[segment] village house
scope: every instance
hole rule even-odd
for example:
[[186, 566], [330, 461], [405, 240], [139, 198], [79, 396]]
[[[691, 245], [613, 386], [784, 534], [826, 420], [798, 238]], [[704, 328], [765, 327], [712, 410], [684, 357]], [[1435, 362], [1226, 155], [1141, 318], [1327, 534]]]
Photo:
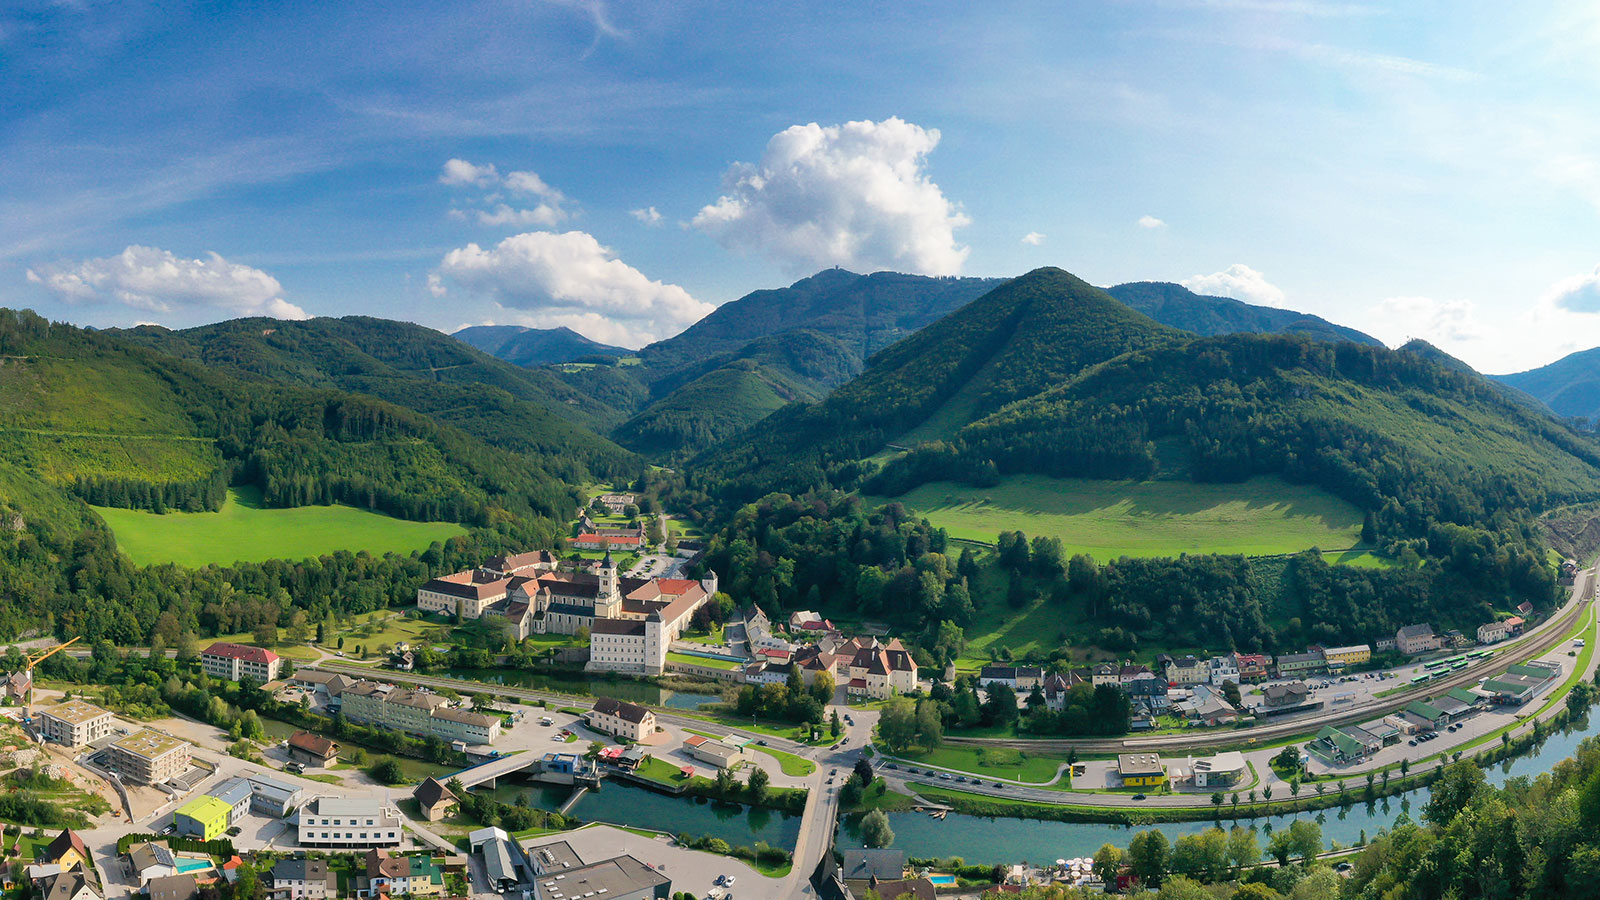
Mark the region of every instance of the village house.
[[1440, 649], [1441, 645], [1440, 637], [1434, 633], [1431, 625], [1425, 623], [1404, 626], [1397, 631], [1395, 639], [1396, 648], [1402, 653], [1408, 655], [1415, 655]]
[[1210, 683], [1212, 687], [1220, 688], [1223, 684], [1230, 681], [1237, 685], [1241, 683], [1240, 667], [1232, 655], [1213, 657], [1208, 663]]
[[1477, 629], [1477, 641], [1481, 644], [1492, 644], [1507, 639], [1510, 634], [1510, 630], [1505, 621], [1496, 621], [1483, 624]]
[[1210, 676], [1209, 666], [1206, 660], [1189, 655], [1178, 657], [1169, 657], [1164, 667], [1164, 674], [1170, 685], [1184, 686], [1206, 683]]
[[591, 710], [584, 715], [590, 729], [635, 742], [643, 740], [656, 731], [657, 726], [654, 713], [647, 708], [611, 698], [601, 697], [596, 700]]
[[445, 784], [430, 776], [414, 791], [413, 796], [417, 802], [423, 819], [429, 821], [436, 821], [447, 817], [459, 808], [459, 798]]
[[337, 743], [324, 737], [305, 731], [295, 731], [287, 741], [290, 759], [310, 767], [330, 767], [337, 763], [340, 748]]
[[271, 870], [271, 896], [276, 900], [327, 900], [337, 896], [336, 876], [328, 867], [326, 859], [283, 859], [276, 862]]
[[1120, 666], [1112, 663], [1101, 663], [1090, 668], [1090, 677], [1092, 685], [1096, 687], [1104, 684], [1115, 685], [1120, 685]]
[[1276, 665], [1278, 678], [1297, 678], [1323, 671], [1328, 667], [1323, 651], [1314, 649], [1303, 653], [1283, 654], [1278, 657]]
[[1043, 670], [1038, 667], [1022, 666], [1018, 667], [990, 665], [981, 667], [977, 680], [981, 687], [993, 684], [1003, 684], [1020, 693], [1027, 693], [1036, 685], [1043, 684]]
[[1265, 654], [1235, 654], [1235, 658], [1239, 671], [1240, 683], [1258, 684], [1267, 680], [1270, 675], [1270, 670], [1273, 660], [1272, 656]]

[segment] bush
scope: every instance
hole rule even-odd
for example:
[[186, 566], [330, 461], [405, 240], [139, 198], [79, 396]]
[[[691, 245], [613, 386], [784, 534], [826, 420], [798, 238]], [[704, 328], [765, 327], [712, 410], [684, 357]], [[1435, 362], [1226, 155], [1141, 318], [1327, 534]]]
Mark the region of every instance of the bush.
[[397, 761], [390, 757], [385, 757], [377, 762], [367, 769], [368, 774], [377, 781], [387, 785], [397, 785], [407, 782], [406, 775]]

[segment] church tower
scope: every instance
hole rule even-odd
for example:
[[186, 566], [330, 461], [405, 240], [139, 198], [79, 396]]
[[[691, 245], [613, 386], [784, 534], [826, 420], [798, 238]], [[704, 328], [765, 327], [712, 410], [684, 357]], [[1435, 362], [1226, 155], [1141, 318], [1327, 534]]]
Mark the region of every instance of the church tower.
[[599, 582], [595, 602], [595, 616], [600, 617], [614, 617], [620, 604], [620, 591], [616, 565], [608, 549], [600, 565], [598, 573]]

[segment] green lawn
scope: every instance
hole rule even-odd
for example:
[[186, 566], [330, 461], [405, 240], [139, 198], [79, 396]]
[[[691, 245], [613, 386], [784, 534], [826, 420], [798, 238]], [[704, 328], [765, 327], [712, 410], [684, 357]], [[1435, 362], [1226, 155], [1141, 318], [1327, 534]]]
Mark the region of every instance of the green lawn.
[[315, 506], [286, 509], [263, 508], [258, 490], [250, 488], [231, 489], [222, 510], [214, 513], [156, 513], [118, 508], [94, 508], [113, 530], [120, 550], [136, 563], [147, 565], [171, 562], [190, 567], [272, 559], [296, 560], [315, 557], [338, 550], [365, 551], [379, 555], [388, 552], [407, 553], [467, 532], [459, 524], [413, 522], [347, 506]]
[[908, 751], [898, 754], [899, 759], [959, 772], [964, 772], [992, 779], [997, 778], [1042, 785], [1055, 781], [1058, 768], [1066, 762], [1065, 758], [1001, 748], [987, 749], [945, 746], [932, 751]]
[[1362, 516], [1355, 507], [1315, 488], [1290, 484], [1276, 477], [1261, 476], [1240, 484], [1201, 484], [1173, 481], [1142, 482], [1052, 478], [1030, 475], [1008, 476], [993, 488], [976, 488], [943, 481], [923, 485], [898, 498], [867, 497], [869, 503], [883, 503], [895, 498], [937, 527], [946, 528], [952, 538], [992, 543], [1000, 531], [1020, 530], [1031, 536], [1046, 535], [1060, 538], [1069, 554], [1083, 552], [1103, 562], [1123, 556], [1154, 557], [1201, 553], [1277, 555], [1315, 547], [1343, 550], [1359, 543]]
[[692, 665], [728, 671], [740, 668], [740, 663], [726, 660], [711, 659], [678, 652], [669, 651], [666, 655], [667, 661], [683, 665]]

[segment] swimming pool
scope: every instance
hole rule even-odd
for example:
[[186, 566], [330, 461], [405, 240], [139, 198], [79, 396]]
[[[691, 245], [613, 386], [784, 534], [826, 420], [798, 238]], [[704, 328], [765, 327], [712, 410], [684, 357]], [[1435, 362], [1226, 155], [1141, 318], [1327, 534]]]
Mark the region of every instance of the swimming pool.
[[949, 875], [930, 875], [928, 878], [930, 882], [936, 886], [953, 886], [957, 883], [955, 876]]

